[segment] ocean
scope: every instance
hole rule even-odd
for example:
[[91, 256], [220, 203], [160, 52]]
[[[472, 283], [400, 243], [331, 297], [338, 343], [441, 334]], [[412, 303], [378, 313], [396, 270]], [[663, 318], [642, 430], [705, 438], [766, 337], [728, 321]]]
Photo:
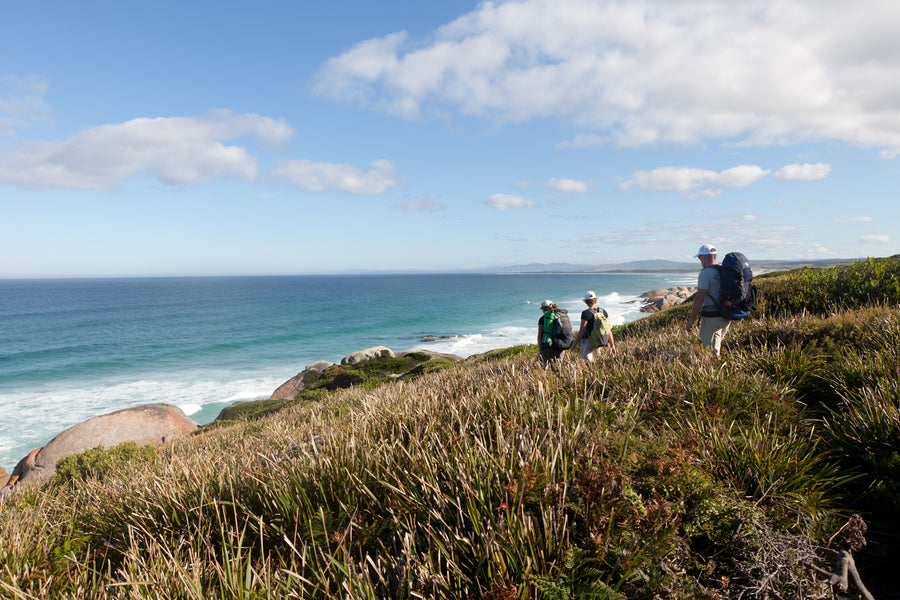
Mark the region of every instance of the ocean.
[[146, 403], [162, 402], [176, 405], [201, 425], [213, 420], [224, 407], [238, 400], [266, 399], [278, 386], [316, 360], [338, 362], [349, 353], [382, 344], [396, 351], [422, 349], [467, 356], [498, 348], [535, 342], [541, 301], [547, 298], [568, 309], [576, 329], [584, 292], [594, 289], [616, 325], [640, 318], [638, 295], [649, 290], [696, 283], [696, 273], [680, 274], [510, 274], [390, 275], [33, 280], [0, 280], [0, 466], [10, 471], [30, 450], [41, 447], [66, 428], [95, 416]]

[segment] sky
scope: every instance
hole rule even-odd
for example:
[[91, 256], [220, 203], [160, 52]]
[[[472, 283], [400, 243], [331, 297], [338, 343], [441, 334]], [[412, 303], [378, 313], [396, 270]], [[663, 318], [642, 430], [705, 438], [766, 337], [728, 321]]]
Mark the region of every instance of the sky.
[[477, 270], [533, 263], [607, 264], [650, 259], [691, 261], [701, 243], [757, 260], [859, 258], [900, 253], [900, 3], [895, 0], [745, 0], [531, 0], [480, 2], [455, 0], [195, 1], [0, 1], [0, 278], [281, 274]]

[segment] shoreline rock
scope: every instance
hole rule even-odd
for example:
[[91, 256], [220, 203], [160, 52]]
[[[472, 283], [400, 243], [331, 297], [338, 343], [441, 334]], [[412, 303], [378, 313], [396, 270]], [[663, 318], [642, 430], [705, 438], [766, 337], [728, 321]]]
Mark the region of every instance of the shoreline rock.
[[641, 294], [643, 305], [640, 309], [641, 312], [654, 313], [669, 307], [680, 305], [694, 295], [697, 291], [697, 287], [680, 286], [670, 288], [652, 290]]
[[55, 474], [57, 462], [66, 457], [99, 446], [111, 448], [125, 442], [133, 441], [141, 445], [151, 444], [161, 445], [191, 433], [200, 426], [186, 415], [180, 408], [166, 404], [145, 404], [94, 417], [66, 429], [43, 447], [33, 450], [18, 463], [0, 490], [0, 500], [12, 493], [16, 488], [43, 484]]
[[321, 372], [336, 364], [329, 361], [318, 361], [305, 367], [305, 369], [284, 383], [275, 390], [269, 398], [271, 400], [285, 400], [292, 399], [304, 389], [304, 379], [307, 373], [312, 372]]

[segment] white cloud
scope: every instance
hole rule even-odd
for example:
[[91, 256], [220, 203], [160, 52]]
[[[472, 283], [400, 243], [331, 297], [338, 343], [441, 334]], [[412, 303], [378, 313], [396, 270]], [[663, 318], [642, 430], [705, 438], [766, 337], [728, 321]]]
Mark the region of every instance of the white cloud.
[[748, 214], [741, 216], [741, 220], [747, 222], [754, 221], [758, 220], [759, 217], [756, 215]]
[[891, 239], [889, 235], [865, 235], [860, 237], [860, 241], [867, 243], [890, 243]]
[[684, 167], [662, 167], [649, 171], [639, 171], [634, 173], [632, 177], [638, 186], [645, 191], [688, 191], [704, 186], [718, 177], [718, 173], [714, 171]]
[[402, 180], [397, 174], [393, 164], [390, 160], [382, 159], [372, 163], [369, 169], [363, 170], [349, 165], [303, 160], [280, 160], [271, 171], [272, 176], [285, 179], [301, 189], [313, 192], [324, 192], [336, 190], [358, 195], [376, 195], [400, 184]]
[[864, 216], [856, 216], [858, 217], [846, 218], [848, 219], [835, 218], [835, 221], [839, 223], [845, 224], [859, 222], [870, 222], [874, 220], [872, 217]]
[[[693, 197], [716, 197], [722, 194], [722, 188], [733, 188], [746, 187], [766, 176], [770, 172], [754, 165], [741, 165], [719, 172], [709, 170], [686, 167], [662, 167], [648, 171], [637, 171], [632, 176], [633, 180], [643, 191], [660, 192], [670, 191], [691, 192]], [[628, 190], [631, 186], [631, 181], [620, 185], [619, 189]]]
[[44, 80], [33, 76], [25, 77], [10, 75], [0, 76], [0, 137], [7, 137], [14, 136], [18, 128], [26, 126], [34, 121], [46, 118], [47, 110], [44, 99], [48, 86]]
[[243, 147], [223, 145], [222, 141], [248, 136], [254, 137], [266, 143], [281, 143], [294, 135], [294, 130], [283, 121], [252, 114], [239, 114], [226, 110], [217, 110], [197, 117], [139, 118], [119, 124], [101, 126], [83, 131], [65, 140], [52, 142], [35, 142], [5, 151], [0, 162], [0, 182], [25, 188], [57, 188], [83, 190], [115, 190], [120, 182], [141, 174], [151, 175], [168, 184], [196, 184], [221, 176], [235, 176], [252, 180], [256, 177], [257, 161]]
[[771, 172], [754, 165], [739, 165], [739, 166], [727, 169], [721, 172], [715, 180], [717, 186], [728, 188], [738, 188], [745, 187], [767, 176]]
[[522, 209], [528, 207], [532, 207], [538, 204], [533, 201], [520, 196], [507, 194], [494, 194], [485, 202], [492, 208], [502, 211], [510, 209]]
[[849, 11], [844, 3], [801, 0], [763, 0], [748, 3], [635, 0], [627, 3], [614, 0], [503, 0], [480, 3], [473, 11], [438, 29], [427, 40], [416, 40], [404, 32], [367, 40], [325, 63], [314, 80], [314, 89], [327, 97], [360, 103], [408, 118], [424, 118], [455, 113], [509, 122], [548, 117], [565, 117], [583, 130], [568, 146], [587, 146], [607, 140], [625, 147], [664, 143], [697, 144], [709, 140], [763, 144], [829, 139], [882, 149], [887, 156], [900, 154], [900, 36], [896, 35], [900, 4], [892, 0], [868, 0], [864, 6]]
[[825, 179], [830, 174], [831, 168], [831, 164], [821, 163], [812, 164], [805, 163], [803, 164], [794, 164], [785, 166], [775, 172], [774, 176], [778, 179], [788, 180], [809, 181]]
[[424, 198], [420, 199], [417, 199], [406, 202], [394, 204], [394, 208], [409, 211], [438, 212], [446, 208], [446, 205], [434, 202], [434, 201], [428, 198]]
[[547, 182], [547, 186], [561, 193], [578, 193], [583, 194], [589, 192], [589, 187], [586, 182], [572, 179], [562, 179], [552, 178]]

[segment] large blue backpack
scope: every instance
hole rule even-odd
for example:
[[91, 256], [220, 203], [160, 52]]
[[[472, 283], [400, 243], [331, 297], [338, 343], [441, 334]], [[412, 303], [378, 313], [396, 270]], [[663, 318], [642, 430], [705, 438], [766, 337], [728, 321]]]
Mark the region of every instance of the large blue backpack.
[[719, 298], [714, 298], [723, 317], [730, 320], [739, 320], [749, 316], [750, 312], [757, 308], [757, 293], [755, 285], [752, 283], [753, 275], [749, 260], [742, 253], [736, 252], [727, 253], [719, 266], [720, 282], [720, 291]]

